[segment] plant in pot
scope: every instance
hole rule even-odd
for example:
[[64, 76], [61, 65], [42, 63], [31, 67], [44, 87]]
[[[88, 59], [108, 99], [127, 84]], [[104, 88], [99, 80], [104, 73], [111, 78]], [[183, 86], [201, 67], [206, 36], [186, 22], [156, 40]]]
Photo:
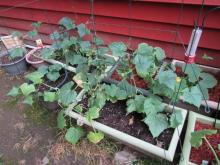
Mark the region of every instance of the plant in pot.
[[[217, 81], [214, 76], [209, 73], [207, 73], [200, 68], [197, 64], [185, 64], [181, 67], [183, 68], [176, 67], [172, 64], [169, 64], [163, 68], [165, 69], [159, 73], [157, 80], [154, 85], [153, 89], [153, 93], [155, 94], [162, 95], [166, 96], [171, 99], [171, 103], [175, 97], [172, 97], [175, 95], [177, 100], [182, 100], [187, 103], [191, 104], [199, 108], [203, 101], [204, 100], [208, 100], [209, 96], [208, 90], [212, 89], [217, 83]], [[176, 82], [173, 88], [168, 88], [170, 87], [165, 84], [170, 84], [171, 79], [176, 79]], [[164, 75], [168, 75], [165, 78]], [[177, 92], [179, 93], [177, 97]]]
[[57, 64], [53, 64], [55, 65], [43, 66], [39, 67], [38, 70], [28, 74], [25, 76], [28, 81], [22, 84], [18, 87], [14, 87], [9, 91], [10, 92], [6, 95], [14, 97], [21, 96], [25, 97], [23, 103], [30, 105], [32, 105], [34, 101], [38, 102], [39, 103], [47, 109], [56, 110], [60, 108], [57, 102], [58, 101], [57, 92], [63, 85], [67, 80], [68, 74], [68, 72], [59, 65]]
[[[25, 60], [26, 49], [25, 48], [23, 45], [18, 45], [14, 46], [14, 45], [8, 50], [7, 48], [8, 53], [0, 57], [1, 61], [1, 62], [0, 66], [8, 73], [14, 75], [20, 74], [25, 72], [27, 69], [27, 64]], [[14, 37], [16, 37], [16, 39], [20, 37], [21, 35], [21, 33], [17, 32], [15, 32], [11, 35], [13, 40]]]
[[181, 158], [179, 164], [181, 165], [210, 164], [219, 164], [220, 152], [219, 148], [220, 140], [219, 135], [220, 137], [220, 122], [219, 117], [216, 119], [199, 114], [191, 111], [189, 115], [186, 133], [185, 136], [184, 141]]

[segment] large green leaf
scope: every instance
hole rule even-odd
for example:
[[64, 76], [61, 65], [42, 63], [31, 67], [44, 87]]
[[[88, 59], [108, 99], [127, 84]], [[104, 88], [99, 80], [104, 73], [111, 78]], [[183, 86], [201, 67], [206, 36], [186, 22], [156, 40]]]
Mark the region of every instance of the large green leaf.
[[126, 55], [127, 47], [123, 42], [114, 42], [110, 44], [109, 47], [112, 52], [112, 54], [113, 56], [122, 57]]
[[[197, 81], [199, 78], [200, 74], [202, 70], [200, 69], [198, 65], [194, 64], [186, 64], [186, 69], [184, 73], [187, 74], [188, 78], [189, 81], [193, 83]], [[184, 66], [183, 64], [182, 69], [184, 72], [185, 65]]]
[[61, 43], [61, 45], [62, 49], [67, 50], [69, 49], [69, 47], [75, 44], [76, 44], [77, 40], [75, 37], [70, 37], [72, 38], [65, 38]]
[[74, 65], [79, 64], [77, 65], [83, 64], [87, 64], [87, 58], [84, 57], [80, 55], [78, 55], [72, 52], [73, 53], [70, 52], [66, 54], [65, 55], [67, 63], [71, 63], [69, 64]]
[[44, 96], [44, 101], [51, 102], [53, 102], [57, 100], [57, 93], [56, 92], [52, 92], [44, 91], [43, 98]]
[[136, 94], [136, 90], [135, 87], [128, 83], [128, 81], [124, 79], [124, 80], [121, 81], [118, 85], [118, 86], [120, 89], [125, 91], [127, 96], [134, 96]]
[[84, 37], [86, 35], [90, 34], [89, 28], [88, 30], [85, 25], [86, 24], [81, 23], [81, 24], [77, 26], [77, 30], [80, 37]]
[[67, 29], [65, 30], [70, 30], [75, 28], [75, 24], [74, 23], [71, 19], [67, 17], [63, 17], [59, 22], [59, 24], [65, 27]]
[[162, 84], [168, 87], [173, 90], [174, 90], [176, 82], [176, 79], [177, 75], [171, 70], [166, 70], [168, 71], [164, 71], [160, 72], [157, 78], [158, 78], [160, 84]]
[[99, 131], [100, 132], [91, 132], [91, 131], [87, 134], [87, 138], [88, 138], [90, 142], [95, 143], [95, 144], [100, 142], [104, 137], [104, 134], [103, 133]]
[[131, 99], [127, 100], [127, 110], [126, 108], [127, 112], [127, 113], [131, 113], [131, 112], [135, 111], [139, 113], [143, 113], [144, 111], [144, 102], [146, 98], [142, 95], [136, 95], [134, 99]]
[[217, 130], [214, 130], [204, 129], [200, 131], [196, 131], [191, 133], [191, 137], [190, 142], [192, 146], [197, 148], [202, 145], [202, 141], [204, 137], [205, 139], [205, 136], [210, 135], [216, 134], [217, 132]]
[[37, 84], [41, 84], [43, 81], [43, 79], [41, 79], [45, 76], [44, 75], [42, 72], [36, 71], [31, 73], [27, 74], [29, 75], [24, 76], [32, 82], [32, 83]]
[[149, 129], [154, 138], [159, 136], [163, 131], [169, 127], [169, 125], [166, 115], [159, 113], [158, 114], [154, 113], [150, 113], [144, 120], [144, 121], [149, 127]]
[[18, 87], [13, 86], [11, 90], [7, 93], [7, 96], [10, 96], [15, 97], [19, 95], [20, 93], [20, 91]]
[[140, 54], [146, 56], [153, 56], [153, 47], [152, 47], [145, 43], [141, 43], [138, 45], [138, 49], [134, 52], [137, 54]]
[[58, 96], [59, 100], [63, 105], [67, 106], [71, 103], [76, 99], [77, 93], [72, 89], [74, 84], [72, 81], [70, 82], [69, 82], [62, 86], [60, 90], [59, 89], [59, 94]]
[[165, 96], [169, 98], [173, 98], [174, 96], [174, 91], [170, 88], [163, 84], [160, 84], [157, 80], [154, 84], [152, 90], [153, 88], [153, 94], [159, 94], [157, 95]]
[[85, 134], [82, 128], [80, 127], [70, 127], [67, 131], [65, 135], [65, 139], [69, 142], [73, 144], [76, 144], [79, 140], [79, 139], [85, 135]]
[[21, 90], [24, 96], [28, 96], [30, 94], [36, 91], [35, 86], [32, 84], [23, 83], [20, 87]]
[[175, 128], [177, 127], [182, 123], [183, 119], [181, 111], [177, 110], [179, 111], [175, 111], [171, 114], [170, 121], [170, 127]]
[[147, 115], [151, 113], [163, 112], [164, 110], [164, 106], [159, 98], [155, 96], [151, 96], [147, 98], [146, 98], [144, 102], [144, 111]]
[[86, 112], [86, 116], [87, 120], [91, 122], [94, 118], [95, 119], [99, 117], [99, 114], [100, 108], [94, 107], [90, 107], [92, 108], [88, 108], [90, 109]]
[[202, 86], [206, 88], [213, 88], [215, 85], [216, 87], [217, 81], [214, 76], [208, 73], [202, 73], [201, 72], [200, 77], [203, 79], [200, 81], [199, 82], [201, 85]]
[[105, 88], [105, 93], [111, 97], [115, 97], [118, 89], [120, 89], [114, 84], [110, 84], [112, 85], [106, 85]]
[[166, 57], [165, 54], [164, 50], [159, 47], [155, 47], [153, 51], [154, 56], [156, 57], [158, 61], [161, 61]]
[[44, 75], [47, 73], [48, 73], [48, 66], [44, 65], [43, 65], [39, 67], [37, 71]]
[[64, 111], [60, 111], [58, 114], [57, 121], [57, 127], [60, 129], [62, 129], [66, 127], [67, 126], [65, 117], [64, 116]]
[[150, 72], [149, 70], [151, 66], [154, 62], [154, 60], [152, 56], [149, 56], [145, 54], [136, 54], [136, 56], [134, 58], [133, 62], [135, 65], [136, 70], [139, 76], [142, 76], [140, 77], [144, 78], [151, 73]]
[[33, 102], [33, 97], [31, 96], [26, 96], [24, 100], [23, 101], [24, 104], [28, 104], [28, 105], [32, 106]]
[[203, 98], [202, 94], [200, 90], [197, 86], [192, 87], [191, 89], [187, 88], [183, 90], [183, 99], [184, 101], [194, 105], [199, 108], [201, 104], [201, 102]]
[[57, 71], [53, 72], [46, 73], [48, 74], [46, 75], [49, 80], [54, 82], [55, 81], [60, 77], [60, 76], [59, 72], [55, 72]]
[[82, 41], [78, 44], [80, 44], [80, 47], [82, 51], [89, 51], [91, 46], [91, 43], [88, 41]]

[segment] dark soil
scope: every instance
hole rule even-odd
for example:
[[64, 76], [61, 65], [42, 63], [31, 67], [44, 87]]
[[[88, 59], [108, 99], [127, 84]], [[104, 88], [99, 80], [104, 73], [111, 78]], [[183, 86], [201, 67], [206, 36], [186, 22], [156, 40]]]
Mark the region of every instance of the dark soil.
[[[202, 160], [208, 160], [210, 165], [212, 164], [211, 162], [215, 160], [213, 155], [206, 143], [203, 140], [203, 143], [198, 149], [194, 148], [191, 149], [190, 160], [192, 162], [197, 164], [201, 164], [202, 162]], [[212, 129], [217, 130], [217, 134], [213, 135], [210, 135], [206, 136], [208, 140], [217, 153], [219, 158], [220, 156], [220, 150], [218, 150], [218, 144], [220, 144], [220, 129], [216, 129], [214, 126], [206, 124], [200, 122], [196, 122], [195, 129], [195, 131], [198, 131], [204, 129]]]
[[[106, 104], [101, 111], [100, 116], [97, 120], [99, 122], [106, 125], [123, 132], [140, 139], [150, 143], [154, 145], [157, 145], [163, 148], [168, 149], [174, 131], [175, 130], [170, 128], [165, 130], [159, 137], [155, 138], [154, 139], [150, 132], [147, 125], [143, 122], [142, 123], [143, 118], [140, 114], [136, 113], [132, 113], [128, 115], [126, 115], [126, 102], [124, 101], [119, 101], [115, 103], [107, 102]], [[86, 108], [88, 103], [87, 99], [82, 100], [82, 103]]]

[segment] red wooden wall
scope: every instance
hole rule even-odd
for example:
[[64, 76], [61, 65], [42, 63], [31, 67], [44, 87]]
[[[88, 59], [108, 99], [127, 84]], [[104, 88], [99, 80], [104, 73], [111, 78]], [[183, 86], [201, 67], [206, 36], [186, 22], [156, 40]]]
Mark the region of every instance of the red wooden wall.
[[[96, 28], [99, 36], [103, 38], [106, 43], [114, 41], [123, 41], [130, 44], [134, 48], [141, 42], [146, 42], [155, 46], [159, 46], [165, 49], [167, 56], [173, 58], [183, 60], [184, 54], [183, 43], [187, 46], [190, 37], [194, 22], [197, 19], [200, 6], [202, 0], [134, 0], [129, 4], [129, 0], [94, 0], [94, 9]], [[31, 28], [30, 24], [35, 21], [40, 21], [44, 23], [40, 29], [41, 37], [45, 43], [51, 43], [47, 35], [57, 28], [57, 23], [63, 16], [67, 16], [73, 19], [78, 23], [87, 22], [89, 27], [92, 28], [90, 19], [91, 13], [91, 4], [89, 0], [38, 0], [33, 1], [29, 0], [0, 0], [0, 35], [6, 34], [15, 29], [22, 31], [26, 31]], [[220, 67], [220, 10], [210, 14], [207, 20], [199, 46], [196, 62], [216, 67]], [[205, 12], [216, 6], [220, 5], [220, 0], [206, 0], [202, 17]], [[207, 62], [200, 57], [205, 53], [212, 57], [216, 60]], [[178, 29], [180, 37], [175, 36]]]

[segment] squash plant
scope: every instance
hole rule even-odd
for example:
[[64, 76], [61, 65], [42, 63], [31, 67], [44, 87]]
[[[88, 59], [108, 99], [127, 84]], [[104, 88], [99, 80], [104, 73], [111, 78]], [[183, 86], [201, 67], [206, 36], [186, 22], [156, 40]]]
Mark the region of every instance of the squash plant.
[[51, 102], [57, 101], [58, 100], [58, 96], [57, 94], [58, 88], [55, 88], [47, 84], [49, 82], [47, 81], [53, 82], [57, 81], [60, 77], [60, 72], [62, 68], [61, 65], [57, 64], [53, 64], [55, 65], [43, 66], [39, 67], [38, 70], [28, 74], [25, 77], [28, 81], [22, 84], [18, 87], [12, 87], [12, 88], [8, 93], [7, 95], [12, 97], [23, 96], [24, 98], [23, 104], [24, 103], [30, 105], [32, 105], [34, 101], [34, 99], [36, 99], [39, 97], [43, 97], [44, 101]]

